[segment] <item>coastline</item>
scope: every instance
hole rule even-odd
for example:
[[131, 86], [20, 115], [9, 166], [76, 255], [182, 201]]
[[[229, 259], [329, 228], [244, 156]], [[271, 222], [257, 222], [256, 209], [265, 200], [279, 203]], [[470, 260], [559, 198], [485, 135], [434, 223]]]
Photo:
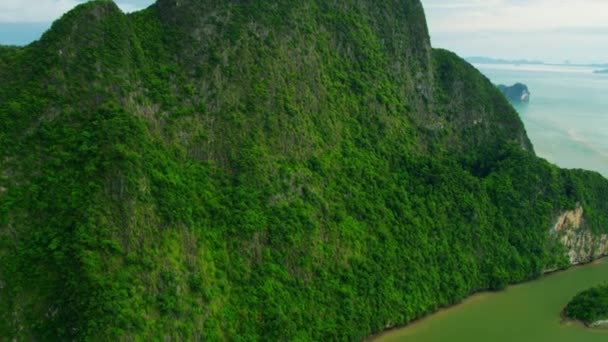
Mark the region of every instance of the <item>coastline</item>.
[[[456, 309], [462, 305], [470, 303], [500, 293], [507, 291], [509, 289], [540, 280], [542, 278], [558, 274], [562, 272], [578, 268], [601, 263], [608, 258], [608, 255], [604, 254], [602, 256], [584, 263], [579, 263], [573, 264], [566, 268], [556, 268], [544, 270], [539, 277], [525, 281], [508, 285], [505, 289], [498, 291], [482, 290], [474, 292], [468, 296], [457, 302], [438, 308], [437, 310], [413, 320], [404, 325], [400, 325], [388, 328], [362, 339], [363, 342], [371, 342], [376, 341], [396, 331], [412, 326], [414, 326], [432, 317], [445, 314]], [[585, 323], [574, 320], [566, 320], [569, 322], [577, 322], [585, 326]], [[603, 329], [595, 328], [599, 330], [608, 330], [608, 329]]]
[[597, 330], [602, 331], [608, 331], [608, 319], [595, 321], [596, 322], [589, 323], [576, 319], [570, 318], [565, 316], [562, 311], [560, 323], [567, 326], [572, 325], [583, 327], [589, 329]]
[[[561, 319], [561, 323], [566, 325], [573, 324], [585, 327], [591, 329], [604, 330], [608, 330], [608, 317], [598, 320], [591, 322], [586, 322], [582, 320], [575, 318], [567, 316], [566, 311], [566, 307], [563, 307], [560, 313]], [[598, 259], [586, 264], [586, 265], [591, 264], [597, 264], [602, 262], [602, 260], [608, 258], [605, 254], [604, 256]], [[583, 266], [582, 264], [577, 266]]]
[[[404, 328], [416, 325], [433, 316], [445, 314], [456, 309], [460, 306], [464, 304], [473, 302], [477, 300], [480, 300], [486, 297], [499, 292], [505, 291], [506, 289], [497, 292], [485, 290], [475, 292], [459, 301], [459, 302], [448, 305], [441, 307], [434, 311], [428, 314], [415, 319], [404, 325], [391, 327], [384, 330], [368, 337], [363, 339], [363, 342], [373, 342], [386, 335]], [[516, 287], [517, 285], [511, 285]]]
[[[608, 259], [608, 254], [604, 254], [594, 259], [587, 262], [580, 262], [571, 264], [570, 266], [566, 268], [562, 268], [558, 267], [557, 268], [545, 269], [539, 278], [537, 278], [530, 281], [534, 281], [538, 279], [543, 276], [548, 275], [559, 272], [568, 270], [576, 267], [587, 266], [587, 265], [600, 263], [606, 259]], [[512, 284], [515, 285], [517, 284]]]

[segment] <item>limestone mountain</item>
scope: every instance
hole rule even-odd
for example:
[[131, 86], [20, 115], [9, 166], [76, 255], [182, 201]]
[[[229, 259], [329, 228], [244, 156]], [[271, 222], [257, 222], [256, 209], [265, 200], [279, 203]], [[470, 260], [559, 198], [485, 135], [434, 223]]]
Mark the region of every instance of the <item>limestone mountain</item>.
[[525, 84], [519, 83], [515, 83], [514, 85], [508, 86], [501, 84], [497, 86], [499, 90], [503, 93], [508, 100], [515, 103], [530, 102], [530, 92], [528, 88]]
[[64, 15], [37, 41], [25, 47], [0, 47], [0, 335], [19, 340], [152, 339], [202, 340], [357, 340], [392, 326], [401, 325], [482, 289], [494, 289], [539, 276], [545, 269], [568, 266], [567, 250], [552, 228], [565, 211], [583, 212], [578, 228], [597, 238], [608, 229], [608, 182], [594, 172], [562, 170], [536, 157], [520, 118], [499, 91], [473, 67], [449, 51], [432, 49], [422, 6], [419, 0], [270, 1], [160, 0], [148, 9], [126, 15], [111, 1], [91, 1]]

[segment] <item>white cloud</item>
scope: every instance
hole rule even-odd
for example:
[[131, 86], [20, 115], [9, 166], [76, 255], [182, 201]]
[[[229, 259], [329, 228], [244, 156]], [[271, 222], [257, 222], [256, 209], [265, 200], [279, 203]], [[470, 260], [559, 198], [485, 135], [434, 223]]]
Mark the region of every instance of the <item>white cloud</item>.
[[532, 0], [528, 1], [498, 0], [484, 0], [452, 1], [448, 2], [437, 0], [423, 0], [427, 13], [430, 29], [435, 32], [508, 31], [523, 31], [546, 30], [571, 28], [608, 27], [606, 16], [608, 12], [608, 1], [602, 0]]
[[608, 61], [608, 22], [605, 17], [608, 12], [608, 0], [422, 0], [427, 16], [430, 31], [434, 46], [448, 48], [464, 56], [481, 55], [505, 58], [517, 58], [540, 59], [548, 61], [561, 61], [568, 59], [575, 61]]

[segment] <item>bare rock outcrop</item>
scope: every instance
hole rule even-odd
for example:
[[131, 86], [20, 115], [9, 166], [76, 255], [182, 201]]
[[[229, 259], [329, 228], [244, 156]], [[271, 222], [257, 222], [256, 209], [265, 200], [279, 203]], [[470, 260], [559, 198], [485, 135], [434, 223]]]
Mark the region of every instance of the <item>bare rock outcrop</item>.
[[567, 249], [569, 260], [572, 265], [587, 263], [601, 257], [608, 255], [608, 234], [595, 235], [585, 226], [584, 209], [579, 205], [574, 209], [563, 213], [559, 216], [555, 225], [551, 230], [551, 235], [559, 240]]

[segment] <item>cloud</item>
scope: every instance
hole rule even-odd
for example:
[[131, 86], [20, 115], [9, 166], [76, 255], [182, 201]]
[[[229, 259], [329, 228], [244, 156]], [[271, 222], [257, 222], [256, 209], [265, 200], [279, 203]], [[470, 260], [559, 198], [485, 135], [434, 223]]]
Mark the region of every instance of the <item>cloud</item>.
[[422, 0], [426, 13], [432, 39], [435, 46], [451, 49], [464, 56], [482, 55], [506, 58], [517, 58], [540, 59], [557, 62], [567, 59], [578, 61], [604, 61], [608, 55], [608, 46], [605, 38], [608, 33], [608, 22], [605, 18], [608, 11], [608, 1], [604, 0], [444, 0]]
[[451, 1], [447, 3], [441, 0], [422, 0], [427, 12], [430, 28], [435, 32], [463, 32], [486, 31], [532, 31], [571, 28], [598, 27], [608, 27], [608, 22], [605, 18], [608, 11], [608, 1], [602, 0], [586, 0], [568, 1], [546, 0], [485, 0]]
[[[86, 2], [82, 0], [37, 0], [33, 1], [19, 0], [0, 0], [0, 23], [36, 23], [51, 22], [57, 19], [80, 3]], [[128, 2], [118, 2], [117, 5], [125, 12], [132, 12], [145, 7], [134, 3], [136, 1], [141, 4], [142, 0], [135, 0]]]

